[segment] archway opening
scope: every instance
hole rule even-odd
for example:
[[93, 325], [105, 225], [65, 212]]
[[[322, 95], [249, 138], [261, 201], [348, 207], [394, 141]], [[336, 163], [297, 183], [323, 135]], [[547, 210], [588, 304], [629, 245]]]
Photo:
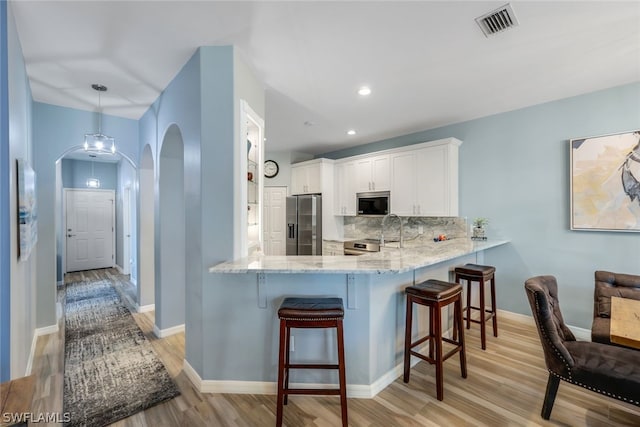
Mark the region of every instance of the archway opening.
[[157, 336], [165, 336], [178, 331], [185, 324], [185, 284], [186, 280], [185, 255], [185, 206], [184, 183], [184, 145], [181, 133], [177, 125], [173, 124], [167, 130], [162, 141], [158, 164], [158, 186], [156, 210], [155, 279], [156, 300], [155, 311], [155, 327]]

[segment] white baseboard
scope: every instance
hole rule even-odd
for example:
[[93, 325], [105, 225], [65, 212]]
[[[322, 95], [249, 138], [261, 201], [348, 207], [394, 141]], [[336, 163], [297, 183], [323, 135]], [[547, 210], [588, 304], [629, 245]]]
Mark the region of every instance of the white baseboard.
[[135, 308], [138, 313], [153, 311], [155, 310], [155, 304], [151, 304], [140, 306], [136, 304]]
[[180, 333], [185, 331], [185, 324], [183, 324], [160, 330], [154, 323], [154, 327], [153, 330], [156, 337], [160, 338], [164, 338], [175, 334]]
[[[224, 380], [226, 381], [210, 380], [203, 380], [185, 358], [183, 365], [183, 370], [196, 389], [203, 393], [257, 394], [265, 394], [272, 395], [277, 393], [277, 382], [243, 381]], [[360, 398], [369, 399], [374, 397], [403, 374], [404, 367], [402, 362], [384, 374], [370, 385], [351, 384], [347, 384], [347, 397], [352, 398]], [[309, 388], [325, 389], [330, 388], [337, 388], [338, 384], [290, 383], [291, 388], [298, 388], [302, 387]], [[412, 367], [419, 363], [420, 359], [416, 357], [412, 357], [411, 364]], [[425, 351], [427, 346], [422, 346], [419, 351]]]
[[51, 325], [46, 327], [40, 328], [35, 329], [32, 340], [29, 357], [27, 363], [25, 371], [25, 376], [31, 375], [37, 342], [38, 337], [58, 332], [59, 328], [57, 322], [55, 325]]
[[[233, 381], [203, 380], [185, 358], [183, 368], [185, 373], [197, 390], [203, 393], [261, 394], [277, 394], [277, 382], [245, 381]], [[400, 363], [382, 375], [370, 385], [347, 384], [347, 396], [351, 398], [372, 398], [402, 375], [404, 368], [403, 363]], [[535, 326], [535, 321], [532, 316], [500, 310], [498, 310], [498, 318], [504, 318]], [[567, 325], [579, 340], [590, 341], [590, 330]], [[330, 388], [337, 388], [335, 384], [292, 384], [291, 387]], [[412, 367], [421, 361], [412, 355], [411, 362]], [[427, 351], [427, 346], [423, 345], [418, 351], [422, 352]], [[447, 330], [444, 335], [450, 336], [452, 330]], [[154, 325], [154, 333], [158, 336]]]
[[[498, 318], [503, 317], [508, 319], [522, 322], [531, 325], [535, 326], [535, 321], [532, 316], [511, 312], [505, 311], [498, 309]], [[581, 341], [591, 341], [591, 331], [588, 329], [576, 327], [577, 326], [568, 325], [567, 326], [572, 332], [576, 338]]]

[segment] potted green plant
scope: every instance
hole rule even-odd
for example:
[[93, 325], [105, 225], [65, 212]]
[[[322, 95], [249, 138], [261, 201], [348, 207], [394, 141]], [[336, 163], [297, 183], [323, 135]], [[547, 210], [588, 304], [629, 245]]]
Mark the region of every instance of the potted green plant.
[[485, 232], [485, 227], [489, 222], [488, 218], [478, 217], [473, 220], [473, 229], [472, 240], [487, 240]]

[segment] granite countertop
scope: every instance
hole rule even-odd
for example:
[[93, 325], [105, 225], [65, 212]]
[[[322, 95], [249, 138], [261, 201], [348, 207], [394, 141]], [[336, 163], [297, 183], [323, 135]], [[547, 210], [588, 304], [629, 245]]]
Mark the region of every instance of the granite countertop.
[[440, 242], [434, 242], [425, 246], [404, 248], [397, 248], [385, 247], [379, 252], [357, 256], [274, 256], [256, 255], [219, 264], [210, 268], [209, 273], [286, 273], [295, 274], [299, 273], [382, 274], [402, 273], [494, 247], [508, 243], [508, 240], [473, 241], [466, 238], [461, 238]]

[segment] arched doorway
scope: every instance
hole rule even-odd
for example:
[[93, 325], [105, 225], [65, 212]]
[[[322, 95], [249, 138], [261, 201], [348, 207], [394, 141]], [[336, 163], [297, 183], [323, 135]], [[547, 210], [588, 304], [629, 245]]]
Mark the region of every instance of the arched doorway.
[[155, 324], [154, 330], [157, 336], [162, 337], [184, 330], [185, 316], [185, 283], [186, 279], [185, 258], [185, 212], [184, 179], [184, 145], [181, 133], [177, 125], [173, 124], [167, 130], [162, 141], [158, 165], [158, 188], [156, 202], [156, 217], [155, 228], [156, 232], [155, 251]]
[[[115, 257], [113, 265], [124, 272], [127, 265], [135, 270], [137, 263], [137, 254], [128, 253], [124, 255], [124, 245], [129, 243], [129, 247], [138, 245], [134, 239], [127, 239], [126, 235], [136, 231], [138, 223], [132, 219], [136, 217], [137, 207], [130, 203], [126, 205], [122, 203], [126, 185], [130, 188], [137, 186], [137, 166], [131, 158], [122, 152], [118, 152], [114, 155], [101, 153], [87, 153], [80, 144], [67, 149], [55, 160], [55, 235], [56, 281], [58, 285], [62, 285], [67, 268], [66, 249], [65, 203], [64, 194], [66, 187], [83, 188], [84, 184], [77, 184], [82, 181], [83, 164], [95, 163], [98, 170], [100, 164], [112, 164], [115, 176], [110, 188], [114, 190], [118, 199], [116, 205], [114, 221], [115, 225], [114, 242]], [[67, 179], [63, 179], [63, 160], [77, 163], [70, 173], [64, 174]], [[138, 272], [129, 270], [124, 274], [131, 274], [132, 281], [135, 282]], [[131, 220], [126, 231], [123, 226], [123, 220], [126, 216]], [[67, 187], [63, 181], [68, 182]]]
[[152, 311], [155, 307], [155, 253], [154, 249], [155, 245], [155, 234], [154, 226], [155, 222], [154, 213], [154, 175], [155, 177], [153, 155], [149, 145], [145, 145], [142, 153], [139, 172], [139, 243], [137, 247], [139, 267], [139, 275], [137, 283], [138, 301], [138, 311]]

